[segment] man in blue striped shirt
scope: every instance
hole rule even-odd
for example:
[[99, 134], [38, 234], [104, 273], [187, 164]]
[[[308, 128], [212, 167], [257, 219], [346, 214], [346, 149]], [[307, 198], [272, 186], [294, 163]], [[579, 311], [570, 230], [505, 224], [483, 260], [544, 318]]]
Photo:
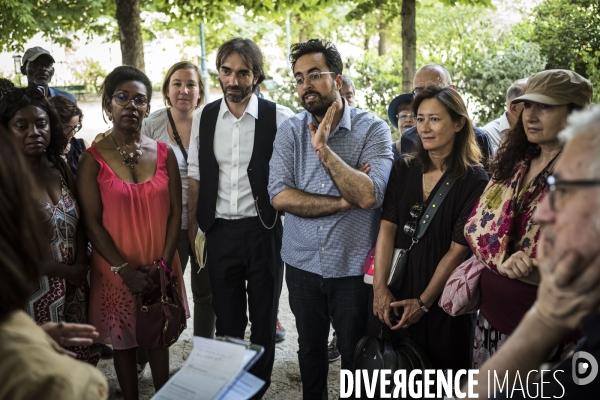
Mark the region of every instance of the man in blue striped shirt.
[[270, 162], [269, 193], [273, 207], [286, 213], [283, 236], [282, 259], [287, 264], [286, 275], [290, 305], [295, 316], [299, 339], [299, 360], [305, 399], [327, 398], [327, 377], [328, 369], [327, 346], [330, 318], [337, 335], [338, 347], [342, 357], [342, 368], [351, 369], [353, 352], [358, 340], [366, 333], [368, 292], [370, 287], [364, 283], [361, 267], [368, 252], [375, 242], [380, 222], [380, 210], [393, 160], [390, 130], [384, 121], [370, 113], [350, 107], [340, 95], [343, 64], [339, 53], [333, 44], [316, 39], [292, 46], [291, 61], [298, 94], [305, 111], [283, 122], [278, 129]]

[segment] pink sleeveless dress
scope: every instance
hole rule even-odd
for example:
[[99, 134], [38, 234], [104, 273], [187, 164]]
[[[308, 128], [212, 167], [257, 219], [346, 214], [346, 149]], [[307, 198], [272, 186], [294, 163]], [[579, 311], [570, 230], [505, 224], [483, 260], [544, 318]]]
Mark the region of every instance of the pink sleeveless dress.
[[[143, 183], [127, 183], [118, 178], [95, 147], [87, 149], [101, 167], [97, 177], [103, 208], [102, 223], [114, 242], [119, 252], [132, 268], [151, 264], [162, 256], [166, 238], [168, 216], [170, 211], [169, 180], [167, 169], [167, 148], [165, 143], [157, 143], [157, 166], [155, 176], [150, 180]], [[113, 345], [118, 350], [137, 347], [136, 334], [136, 319], [135, 308], [137, 296], [129, 291], [120, 276], [110, 271], [110, 265], [98, 252], [92, 251], [91, 267], [90, 324], [95, 326], [100, 335], [97, 342]], [[179, 258], [176, 252], [172, 260], [173, 275], [177, 277], [178, 287], [186, 309], [186, 317], [190, 316]]]

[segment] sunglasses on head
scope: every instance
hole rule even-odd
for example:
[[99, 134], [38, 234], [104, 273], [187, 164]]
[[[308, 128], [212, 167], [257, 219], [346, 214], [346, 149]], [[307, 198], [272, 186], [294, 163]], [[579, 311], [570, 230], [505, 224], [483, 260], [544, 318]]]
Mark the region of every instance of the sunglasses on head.
[[3, 79], [0, 83], [0, 96], [10, 102], [18, 101], [25, 95], [26, 95], [33, 99], [37, 99], [42, 98], [45, 96], [43, 87], [39, 86], [35, 86], [23, 88], [18, 88], [13, 86], [12, 82]]

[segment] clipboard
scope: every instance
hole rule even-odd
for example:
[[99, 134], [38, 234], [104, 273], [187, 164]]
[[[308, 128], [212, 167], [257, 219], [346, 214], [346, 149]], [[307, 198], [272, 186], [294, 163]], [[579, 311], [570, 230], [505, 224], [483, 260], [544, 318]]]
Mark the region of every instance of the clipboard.
[[243, 346], [247, 349], [244, 358], [245, 364], [243, 368], [244, 371], [249, 371], [252, 367], [257, 361], [264, 353], [264, 347], [260, 345], [254, 344], [244, 340], [228, 336], [222, 337], [216, 337], [216, 340], [219, 340]]

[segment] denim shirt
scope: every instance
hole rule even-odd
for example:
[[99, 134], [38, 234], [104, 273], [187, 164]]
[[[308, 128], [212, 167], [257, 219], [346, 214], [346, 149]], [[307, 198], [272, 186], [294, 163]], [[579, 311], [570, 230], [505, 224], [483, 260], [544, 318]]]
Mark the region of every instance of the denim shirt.
[[[339, 124], [330, 134], [328, 141], [329, 148], [351, 167], [356, 169], [366, 162], [371, 166], [369, 177], [374, 184], [376, 203], [371, 210], [353, 209], [318, 218], [303, 218], [286, 212], [283, 236], [282, 255], [283, 261], [294, 267], [329, 278], [362, 275], [361, 267], [370, 249], [375, 243], [380, 223], [381, 208], [392, 164], [391, 136], [389, 127], [384, 121], [372, 114], [346, 105], [343, 99], [344, 111]], [[271, 199], [284, 190], [292, 188], [311, 194], [340, 197], [340, 193], [319, 159], [311, 144], [311, 135], [307, 125], [311, 122], [318, 128], [317, 121], [312, 114], [304, 111], [283, 122], [278, 130], [270, 163], [269, 194]]]

